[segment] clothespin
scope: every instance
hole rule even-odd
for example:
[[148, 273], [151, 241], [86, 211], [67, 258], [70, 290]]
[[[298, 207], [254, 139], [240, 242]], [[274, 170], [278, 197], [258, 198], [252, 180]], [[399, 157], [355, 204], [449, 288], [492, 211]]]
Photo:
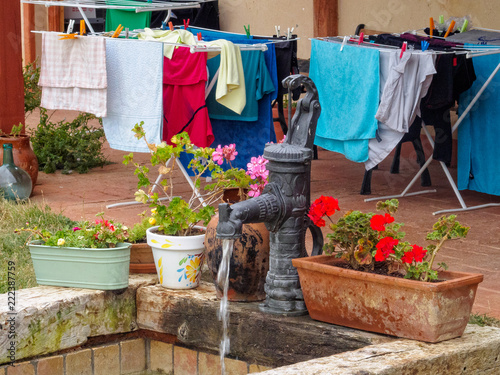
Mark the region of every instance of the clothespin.
[[69, 34], [62, 34], [58, 35], [62, 38], [59, 38], [59, 40], [76, 39], [76, 37], [78, 34], [76, 31], [75, 33]]
[[362, 45], [360, 44], [363, 43], [364, 34], [362, 31], [359, 36], [358, 45]]
[[114, 32], [111, 37], [113, 38], [117, 38], [120, 34], [124, 27], [120, 24], [119, 24]]
[[444, 24], [444, 15], [440, 15], [439, 18], [439, 22], [440, 24]]
[[280, 26], [276, 26], [275, 24], [275, 28], [276, 36], [279, 37], [280, 37]]
[[347, 42], [349, 38], [348, 36], [344, 36], [343, 39], [343, 41], [341, 45], [340, 51], [343, 51], [343, 49]]
[[86, 27], [85, 22], [84, 20], [80, 20], [80, 35], [85, 35], [86, 33]]
[[403, 42], [402, 49], [401, 47], [400, 60], [403, 56], [403, 55], [407, 48], [407, 42], [405, 42], [407, 41]]
[[250, 23], [248, 26], [244, 25], [244, 27], [247, 39], [248, 38], [250, 38]]
[[463, 24], [460, 30], [461, 33], [465, 32], [466, 31], [467, 31], [468, 24], [468, 20], [466, 19], [465, 19]]
[[427, 50], [429, 46], [429, 42], [425, 41], [421, 41], [421, 49], [422, 51], [426, 51]]
[[291, 39], [290, 38], [290, 28], [288, 28], [287, 31], [287, 40]]
[[447, 38], [450, 33], [452, 32], [455, 25], [455, 21], [453, 19], [450, 23], [450, 24], [444, 36], [444, 38]]
[[129, 37], [129, 28], [125, 28], [125, 38], [128, 39]]
[[294, 28], [293, 26], [290, 30], [290, 38], [288, 39], [291, 39], [293, 35]]
[[197, 34], [198, 41], [201, 41], [202, 39], [202, 34], [203, 33], [199, 32]]
[[188, 19], [186, 23], [186, 20], [183, 20], [184, 25], [184, 29], [187, 30], [189, 27], [190, 19]]
[[432, 17], [430, 17], [430, 26], [429, 33], [431, 39], [433, 37], [434, 25], [434, 21]]
[[173, 31], [174, 29], [174, 27], [172, 21], [169, 21], [168, 24], [170, 31]]
[[162, 24], [161, 29], [163, 30], [167, 30], [167, 23], [164, 21], [162, 21]]
[[75, 21], [74, 19], [70, 19], [68, 23], [67, 34], [71, 34], [73, 30]]

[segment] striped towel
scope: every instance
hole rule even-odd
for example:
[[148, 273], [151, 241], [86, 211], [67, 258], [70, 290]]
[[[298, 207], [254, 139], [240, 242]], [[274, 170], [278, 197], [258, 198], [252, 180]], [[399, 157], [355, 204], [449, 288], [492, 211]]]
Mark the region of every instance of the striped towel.
[[41, 106], [48, 109], [58, 109], [75, 110], [92, 113], [99, 117], [106, 116], [107, 89], [106, 59], [105, 38], [99, 37], [84, 37], [59, 41], [59, 33], [44, 33], [42, 40], [42, 54], [39, 84], [42, 88]]

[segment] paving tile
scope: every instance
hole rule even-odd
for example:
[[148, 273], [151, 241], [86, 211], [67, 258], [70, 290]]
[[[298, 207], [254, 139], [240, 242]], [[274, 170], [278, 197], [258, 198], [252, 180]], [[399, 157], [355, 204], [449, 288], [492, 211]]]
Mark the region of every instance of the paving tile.
[[94, 348], [93, 347], [94, 365], [94, 375], [120, 375], [119, 344], [115, 344]]
[[198, 352], [198, 375], [217, 375], [221, 374], [221, 367], [220, 356], [203, 352]]
[[86, 349], [75, 352], [66, 354], [66, 365], [65, 363], [66, 371], [66, 375], [92, 375], [92, 353], [91, 349]]
[[249, 366], [249, 373], [257, 373], [265, 371], [272, 369], [271, 367], [268, 367], [256, 364], [252, 364], [250, 365]]
[[193, 375], [197, 373], [197, 351], [191, 350], [183, 347], [175, 346], [174, 349], [174, 371], [175, 375]]
[[22, 363], [17, 363], [12, 366], [8, 366], [7, 369], [7, 375], [35, 375], [35, 369], [32, 363], [28, 362], [20, 362]]
[[150, 345], [150, 369], [154, 371], [162, 371], [166, 373], [169, 373], [173, 371], [173, 345], [171, 344], [160, 342], [162, 341], [151, 340]]
[[63, 356], [59, 355], [58, 356], [48, 357], [39, 359], [37, 365], [37, 375], [64, 375], [64, 361]]
[[136, 339], [124, 341], [120, 343], [121, 351], [121, 374], [127, 374], [146, 370], [146, 357], [145, 340], [141, 338]]

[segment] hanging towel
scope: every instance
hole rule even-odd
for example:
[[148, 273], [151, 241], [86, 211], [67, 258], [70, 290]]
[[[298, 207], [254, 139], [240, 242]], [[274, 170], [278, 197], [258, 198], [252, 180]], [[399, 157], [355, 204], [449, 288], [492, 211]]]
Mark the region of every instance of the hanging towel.
[[164, 52], [164, 56], [171, 59], [175, 48], [186, 48], [184, 47], [177, 47], [166, 43], [177, 43], [189, 45], [195, 45], [197, 44], [196, 40], [194, 36], [191, 32], [181, 29], [169, 30], [153, 30], [149, 28], [145, 28], [144, 32], [142, 32], [137, 35], [138, 39], [142, 40], [157, 41], [166, 42], [163, 46]]
[[143, 139], [137, 140], [131, 130], [135, 124], [144, 121], [144, 128], [148, 143], [161, 143], [162, 111], [163, 54], [162, 44], [135, 40], [123, 40], [114, 38], [108, 40], [106, 46], [108, 78], [108, 116], [103, 118], [104, 131], [111, 148], [131, 152], [150, 152]]
[[[105, 27], [106, 31], [114, 31], [120, 24], [131, 31], [135, 29], [143, 29], [150, 26], [152, 12], [137, 12], [133, 9], [106, 9], [106, 18]], [[148, 6], [148, 4], [142, 1], [126, 0], [121, 0], [117, 2], [116, 0], [107, 0], [106, 4], [118, 6], [132, 6], [138, 8]]]
[[[228, 108], [237, 114], [241, 114], [246, 104], [245, 78], [244, 73], [240, 49], [238, 46], [227, 40], [220, 39], [214, 41], [203, 43], [203, 45], [210, 46], [220, 47], [220, 64], [215, 96], [217, 102]], [[214, 55], [209, 53], [209, 59]]]
[[340, 44], [316, 40], [312, 40], [310, 74], [318, 90], [321, 112], [318, 122], [315, 140], [315, 144], [331, 151], [342, 153], [349, 159], [356, 162], [365, 162], [368, 158], [368, 140], [375, 137], [377, 128], [377, 121], [375, 117], [379, 102], [379, 50], [355, 47], [346, 45], [340, 52]]
[[207, 79], [207, 54], [203, 52], [193, 53], [187, 48], [179, 48], [174, 51], [172, 59], [164, 58], [163, 81], [163, 107], [164, 111], [163, 122], [163, 138], [169, 145], [173, 136], [184, 131], [188, 133], [193, 144], [199, 147], [207, 147], [211, 145], [214, 139], [205, 99], [205, 86]]
[[42, 38], [42, 54], [39, 84], [42, 88], [41, 106], [48, 109], [57, 109], [74, 110], [92, 113], [99, 117], [106, 115], [106, 91], [107, 83], [106, 60], [106, 43], [105, 38], [91, 37], [61, 40], [57, 33], [43, 33]]
[[[472, 108], [464, 118], [458, 129], [458, 144], [457, 185], [460, 190], [467, 189], [489, 194], [500, 196], [500, 149], [498, 145], [500, 137], [500, 98], [498, 94], [498, 87], [500, 87], [500, 74], [497, 73]], [[470, 89], [460, 96], [458, 114], [461, 115], [500, 62], [500, 55], [495, 55], [475, 57], [472, 59], [477, 78]]]
[[425, 96], [432, 81], [433, 76], [436, 72], [434, 66], [435, 54], [413, 54], [407, 52], [400, 58], [400, 50], [380, 53], [380, 93], [381, 101], [376, 117], [379, 121], [378, 128], [378, 137], [369, 140], [369, 159], [365, 164], [365, 169], [370, 170], [386, 158], [397, 145], [408, 131], [415, 118], [420, 115], [420, 106], [421, 98]]

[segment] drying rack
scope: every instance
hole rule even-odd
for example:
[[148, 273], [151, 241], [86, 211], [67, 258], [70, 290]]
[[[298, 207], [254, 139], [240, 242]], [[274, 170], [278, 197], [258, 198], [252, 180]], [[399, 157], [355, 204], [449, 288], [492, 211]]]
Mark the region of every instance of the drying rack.
[[184, 2], [174, 2], [154, 0], [149, 0], [145, 2], [126, 0], [41, 0], [21, 0], [23, 4], [43, 5], [46, 7], [54, 6], [71, 7], [77, 7], [91, 34], [96, 34], [83, 9], [84, 8], [107, 9], [130, 10], [135, 10], [136, 13], [154, 11], [160, 11], [167, 10], [166, 22], [170, 19], [172, 10], [190, 9], [199, 8], [201, 3], [212, 1], [215, 0], [200, 0]]
[[[445, 163], [440, 160], [440, 164], [462, 208], [440, 210], [432, 213], [435, 215], [448, 212], [460, 212], [489, 207], [500, 206], [500, 203], [491, 203], [474, 206], [467, 206], [462, 197]], [[365, 202], [383, 199], [401, 198], [406, 196], [410, 196], [428, 193], [437, 191], [435, 189], [431, 190], [424, 190], [410, 193], [408, 192], [421, 175], [431, 163], [434, 157], [431, 155], [400, 195], [395, 195], [364, 199]], [[500, 62], [493, 71], [472, 100], [453, 126], [452, 129], [452, 134], [456, 131], [462, 122], [493, 79], [500, 69]], [[477, 50], [481, 51], [481, 47], [473, 51], [467, 52], [467, 58], [476, 57], [500, 53], [500, 48], [492, 49], [486, 52], [477, 52]], [[426, 131], [426, 134], [431, 143], [432, 147], [434, 147], [434, 143], [424, 125], [422, 128]]]

